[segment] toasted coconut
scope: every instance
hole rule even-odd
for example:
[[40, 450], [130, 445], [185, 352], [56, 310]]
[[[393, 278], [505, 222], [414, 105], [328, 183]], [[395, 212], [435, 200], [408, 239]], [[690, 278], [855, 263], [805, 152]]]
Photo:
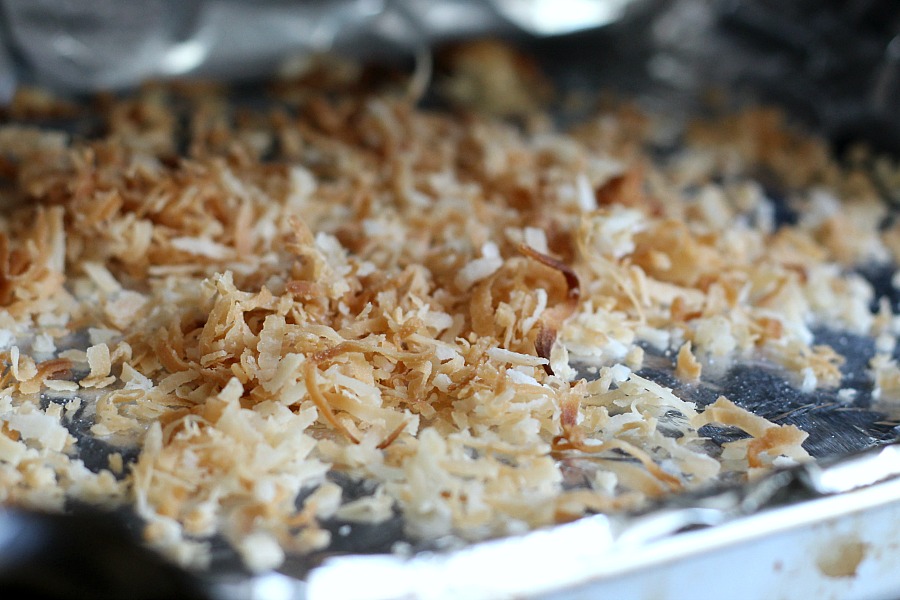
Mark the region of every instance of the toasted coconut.
[[523, 244], [518, 247], [521, 253], [563, 274], [567, 287], [565, 299], [562, 304], [544, 312], [541, 318], [541, 326], [535, 339], [535, 348], [539, 356], [547, 360], [544, 367], [548, 375], [554, 375], [549, 363], [552, 348], [557, 336], [557, 332], [563, 321], [576, 310], [580, 294], [580, 283], [577, 275], [571, 268], [559, 261], [537, 251], [529, 246]]
[[691, 342], [685, 342], [678, 351], [676, 363], [676, 375], [684, 379], [691, 380], [695, 380], [699, 379], [702, 371], [702, 365], [697, 359], [691, 351]]
[[[630, 105], [609, 110], [565, 135], [532, 112], [545, 100], [539, 75], [510, 48], [484, 43], [450, 52], [448, 91], [472, 112], [465, 116], [417, 109], [403, 93], [373, 92], [344, 68], [320, 69], [275, 90], [290, 109], [234, 111], [220, 90], [152, 85], [128, 98], [102, 100], [105, 134], [90, 140], [14, 125], [0, 127], [0, 172], [14, 206], [0, 216], [0, 490], [3, 503], [61, 509], [70, 498], [110, 505], [130, 502], [146, 523], [146, 541], [183, 564], [207, 565], [211, 538], [228, 539], [253, 570], [275, 568], [286, 555], [323, 548], [331, 535], [318, 522], [336, 515], [370, 524], [400, 512], [411, 536], [426, 540], [450, 534], [475, 541], [576, 518], [588, 511], [637, 509], [666, 494], [709, 484], [719, 477], [750, 478], [788, 460], [805, 460], [804, 432], [764, 420], [723, 399], [704, 409], [634, 372], [646, 362], [643, 348], [675, 353], [677, 376], [694, 382], [745, 357], [769, 360], [785, 368], [806, 391], [840, 384], [842, 358], [831, 348], [814, 345], [811, 327], [823, 323], [861, 335], [876, 334], [879, 354], [870, 366], [877, 396], [886, 402], [900, 394], [900, 371], [890, 357], [898, 327], [889, 302], [872, 315], [873, 288], [847, 266], [900, 253], [896, 226], [880, 231], [886, 213], [874, 196], [878, 182], [893, 181], [893, 166], [879, 163], [878, 173], [845, 172], [818, 143], [787, 128], [777, 114], [759, 110], [689, 128], [688, 143], [660, 162], [653, 151], [655, 122]], [[114, 449], [109, 470], [86, 470], [61, 420], [77, 416]], [[753, 173], [778, 174], [791, 203], [803, 206], [798, 224], [775, 227], [774, 206]], [[375, 484], [376, 495], [342, 507], [340, 488], [324, 478], [329, 469]], [[748, 434], [712, 458], [698, 429], [711, 423], [738, 427]], [[571, 489], [567, 463], [587, 465], [582, 489]], [[529, 118], [525, 127], [476, 115], [492, 112]]]

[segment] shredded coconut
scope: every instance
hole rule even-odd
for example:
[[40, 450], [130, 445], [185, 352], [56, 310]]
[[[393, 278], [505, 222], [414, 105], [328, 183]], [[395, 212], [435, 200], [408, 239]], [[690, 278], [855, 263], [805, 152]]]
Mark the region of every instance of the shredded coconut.
[[[0, 498], [5, 503], [61, 510], [69, 499], [132, 507], [145, 523], [145, 541], [182, 564], [206, 566], [214, 535], [229, 541], [253, 572], [279, 567], [286, 556], [323, 548], [331, 541], [323, 518], [375, 524], [399, 513], [413, 541], [452, 535], [476, 541], [577, 518], [587, 513], [639, 509], [662, 496], [709, 484], [721, 475], [747, 480], [780, 465], [806, 460], [803, 431], [771, 423], [722, 398], [705, 410], [636, 373], [647, 359], [644, 349], [672, 353], [679, 377], [698, 380], [745, 357], [763, 357], [785, 367], [804, 391], [840, 385], [842, 358], [830, 347], [813, 345], [812, 325], [823, 322], [862, 335], [881, 332], [870, 372], [878, 398], [900, 397], [900, 371], [889, 355], [899, 326], [890, 306], [871, 314], [872, 286], [848, 271], [856, 262], [900, 257], [900, 232], [880, 229], [885, 212], [869, 199], [842, 197], [844, 172], [819, 143], [793, 132], [762, 108], [688, 127], [685, 146], [664, 162], [645, 150], [651, 122], [628, 106], [591, 118], [567, 134], [485, 118], [422, 110], [388, 92], [364, 91], [334, 74], [279, 87], [284, 109], [234, 119], [222, 97], [154, 87], [110, 104], [102, 138], [85, 140], [16, 126], [0, 127], [0, 140], [16, 176], [6, 180], [16, 206], [0, 216], [0, 349], [5, 366], [0, 395]], [[751, 175], [762, 171], [780, 179], [811, 210], [798, 224], [775, 226], [772, 205]], [[108, 468], [93, 473], [78, 460], [78, 444], [63, 423], [77, 413], [112, 449]], [[750, 436], [725, 445], [721, 457], [711, 458], [698, 428], [710, 423], [739, 427]], [[327, 472], [374, 484], [375, 494], [345, 503]], [[564, 481], [564, 461], [589, 456], [592, 471], [577, 490]], [[502, 93], [490, 99], [503, 115], [533, 111], [528, 85], [512, 80], [525, 97], [507, 114]], [[457, 80], [460, 102], [480, 92]], [[481, 49], [504, 64], [508, 54]], [[186, 135], [188, 156], [175, 156]], [[844, 214], [854, 234], [841, 234]], [[582, 379], [584, 364], [597, 374]]]

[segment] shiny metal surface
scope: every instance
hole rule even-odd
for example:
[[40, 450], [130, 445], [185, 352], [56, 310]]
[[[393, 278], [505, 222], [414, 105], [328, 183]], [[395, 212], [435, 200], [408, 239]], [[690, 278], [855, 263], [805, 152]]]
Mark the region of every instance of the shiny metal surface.
[[810, 595], [819, 598], [892, 598], [900, 591], [900, 573], [894, 568], [900, 558], [900, 476], [900, 449], [890, 445], [825, 467], [815, 464], [779, 473], [746, 487], [672, 500], [668, 505], [635, 517], [598, 515], [525, 536], [479, 544], [447, 554], [423, 554], [409, 558], [394, 556], [349, 556], [330, 559], [310, 573], [304, 598], [390, 599], [397, 598], [544, 598], [551, 600], [604, 597], [625, 599], [702, 597], [711, 590], [727, 589], [733, 598], [787, 598]]

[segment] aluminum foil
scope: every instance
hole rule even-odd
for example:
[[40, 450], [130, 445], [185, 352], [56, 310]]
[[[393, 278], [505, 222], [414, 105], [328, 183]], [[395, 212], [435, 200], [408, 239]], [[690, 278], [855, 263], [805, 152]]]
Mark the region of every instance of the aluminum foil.
[[[226, 80], [264, 79], [317, 52], [332, 51], [388, 57], [419, 54], [448, 39], [485, 35], [512, 36], [532, 50], [562, 90], [616, 89], [668, 113], [691, 114], [708, 86], [726, 86], [741, 98], [776, 102], [838, 145], [859, 139], [900, 156], [900, 5], [889, 0], [758, 2], [703, 0], [650, 1], [646, 0], [326, 0], [301, 2], [54, 0], [0, 0], [0, 97], [8, 98], [21, 83], [38, 84], [69, 93], [132, 87], [148, 77], [200, 76]], [[675, 497], [641, 514], [596, 516], [522, 536], [471, 545], [423, 548], [404, 546], [401, 521], [358, 531], [327, 554], [306, 558], [279, 572], [251, 578], [225, 563], [192, 584], [191, 593], [214, 598], [453, 598], [541, 597], [555, 600], [596, 597], [673, 598], [731, 589], [740, 597], [800, 596], [886, 599], [900, 595], [900, 550], [893, 542], [900, 534], [900, 452], [895, 420], [872, 404], [862, 372], [874, 342], [821, 330], [820, 336], [849, 356], [842, 384], [861, 390], [852, 406], [841, 405], [825, 393], [802, 395], [776, 373], [748, 364], [723, 376], [708, 389], [680, 390], [681, 394], [725, 393], [773, 421], [796, 424], [810, 433], [808, 449], [820, 462], [777, 473], [752, 484]], [[4, 512], [0, 524], [0, 559], [9, 555], [10, 532], [31, 522]], [[866, 275], [897, 306], [897, 291], [888, 285], [893, 272], [873, 272]], [[340, 480], [348, 496], [368, 493], [364, 486]], [[648, 376], [665, 381], [666, 364], [650, 364]], [[900, 189], [884, 189], [885, 201], [900, 203]], [[94, 539], [86, 547], [74, 546], [73, 555], [89, 555]]]
[[464, 598], [542, 598], [549, 600], [608, 597], [617, 599], [706, 597], [714, 590], [740, 598], [786, 597], [895, 598], [900, 586], [900, 573], [894, 568], [900, 556], [895, 540], [900, 530], [900, 448], [892, 445], [828, 464], [811, 464], [773, 474], [752, 484], [675, 498], [640, 515], [599, 515], [522, 536], [477, 544], [454, 552], [395, 555], [350, 555], [329, 559], [303, 581], [276, 572], [252, 578], [216, 580], [209, 588], [217, 598], [327, 599]]
[[900, 511], [900, 448], [891, 446], [830, 466], [813, 465], [776, 474], [753, 484], [706, 495], [677, 498], [642, 515], [628, 517], [599, 515], [518, 538], [484, 543], [454, 553], [420, 555], [406, 560], [394, 556], [348, 557], [333, 559], [311, 573], [304, 590], [305, 598], [387, 599], [392, 598], [499, 598], [542, 597], [550, 599], [601, 597], [620, 598], [666, 598], [703, 597], [712, 590], [728, 590], [736, 598], [793, 597], [822, 590], [844, 598], [895, 597], [900, 585], [900, 573], [869, 580], [863, 575], [881, 565], [895, 565], [900, 553], [885, 530], [898, 530]]

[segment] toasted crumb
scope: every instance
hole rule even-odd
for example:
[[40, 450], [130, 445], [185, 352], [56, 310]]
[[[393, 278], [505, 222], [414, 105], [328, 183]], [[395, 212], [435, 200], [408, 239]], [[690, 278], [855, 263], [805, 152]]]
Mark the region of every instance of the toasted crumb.
[[[6, 194], [16, 201], [0, 218], [0, 499], [5, 504], [60, 510], [71, 500], [131, 507], [145, 523], [144, 540], [183, 565], [208, 566], [212, 538], [227, 540], [253, 572], [277, 568], [287, 556], [326, 548], [332, 537], [322, 521], [337, 518], [370, 525], [400, 514], [412, 541], [428, 543], [447, 535], [477, 541], [542, 527], [597, 511], [641, 510], [662, 497], [727, 479], [748, 480], [779, 466], [809, 459], [801, 430], [776, 425], [722, 397], [705, 411], [640, 372], [676, 352], [675, 373], [684, 380], [702, 381], [744, 359], [767, 360], [784, 368], [803, 391], [839, 387], [843, 358], [833, 348], [814, 344], [814, 328], [822, 324], [876, 338], [879, 353], [869, 366], [877, 398], [900, 395], [898, 368], [890, 356], [900, 324], [888, 301], [872, 314], [873, 289], [851, 266], [900, 255], [900, 229], [882, 227], [886, 214], [874, 192], [894, 175], [890, 164], [871, 174], [843, 170], [821, 142], [792, 130], [777, 112], [760, 109], [689, 126], [685, 144], [660, 161], [652, 134], [661, 123], [630, 105], [608, 107], [570, 132], [554, 131], [540, 110], [549, 93], [534, 65], [503, 44], [479, 43], [448, 54], [446, 90], [467, 114], [420, 109], [406, 96], [369, 89], [349, 71], [312, 71], [273, 90], [283, 103], [268, 111], [234, 110], [221, 90], [157, 85], [103, 104], [104, 134], [89, 140], [23, 125], [0, 126]], [[81, 463], [68, 418], [113, 448], [106, 468], [93, 472]], [[804, 216], [794, 225], [775, 223], [776, 209], [757, 173], [775, 178]], [[749, 435], [711, 457], [699, 429], [709, 423], [739, 427]], [[562, 456], [591, 458], [583, 486], [572, 490]], [[345, 502], [334, 473], [372, 485], [373, 494]], [[24, 107], [54, 109], [51, 99], [35, 96]]]
[[114, 474], [119, 475], [123, 473], [124, 465], [122, 454], [118, 452], [114, 452], [109, 455], [108, 462], [110, 471]]
[[537, 112], [552, 96], [551, 84], [532, 58], [517, 50], [511, 45], [490, 38], [453, 45], [443, 50], [438, 57], [438, 62], [447, 72], [447, 77], [441, 86], [444, 94], [457, 104], [498, 115], [521, 115]]
[[702, 370], [702, 365], [693, 354], [691, 350], [691, 342], [689, 341], [683, 344], [678, 351], [676, 365], [676, 375], [680, 378], [688, 380], [699, 380]]

